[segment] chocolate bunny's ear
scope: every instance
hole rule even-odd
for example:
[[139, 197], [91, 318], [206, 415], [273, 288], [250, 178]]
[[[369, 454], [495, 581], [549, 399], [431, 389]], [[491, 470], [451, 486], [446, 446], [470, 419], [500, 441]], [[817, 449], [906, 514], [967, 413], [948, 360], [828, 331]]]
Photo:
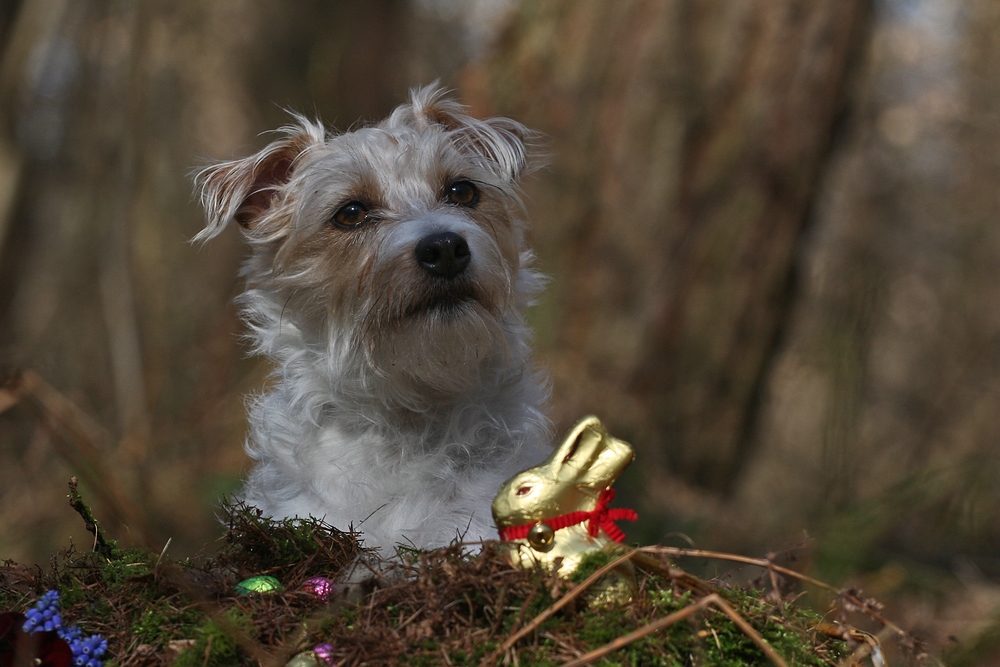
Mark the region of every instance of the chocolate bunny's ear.
[[596, 416], [590, 415], [582, 419], [570, 430], [557, 450], [553, 460], [567, 463], [570, 459], [577, 458], [582, 455], [588, 458], [602, 438], [608, 436], [601, 422]]
[[622, 471], [634, 458], [633, 450], [627, 443], [610, 435], [599, 420], [593, 416], [588, 416], [579, 422], [569, 433], [559, 447], [552, 460], [562, 463], [558, 474], [565, 479], [573, 478], [575, 484], [581, 487], [588, 487], [598, 490], [609, 487]]

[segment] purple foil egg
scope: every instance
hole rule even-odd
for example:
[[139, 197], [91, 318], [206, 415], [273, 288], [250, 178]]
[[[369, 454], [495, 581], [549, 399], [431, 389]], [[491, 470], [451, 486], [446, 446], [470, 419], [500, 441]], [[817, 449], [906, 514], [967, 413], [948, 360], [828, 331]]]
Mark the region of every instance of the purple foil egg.
[[313, 650], [316, 656], [324, 662], [332, 667], [336, 667], [333, 658], [333, 646], [328, 643], [322, 643], [315, 646]]
[[338, 585], [324, 577], [315, 577], [306, 581], [304, 585], [305, 590], [315, 595], [324, 601], [327, 601], [337, 593]]

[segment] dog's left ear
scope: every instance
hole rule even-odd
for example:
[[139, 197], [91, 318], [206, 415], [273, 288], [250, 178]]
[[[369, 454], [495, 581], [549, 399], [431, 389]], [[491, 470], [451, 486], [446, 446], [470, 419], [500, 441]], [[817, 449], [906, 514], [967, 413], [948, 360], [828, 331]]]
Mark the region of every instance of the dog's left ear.
[[206, 214], [206, 227], [191, 240], [195, 242], [204, 242], [220, 234], [227, 224], [234, 220], [247, 230], [252, 231], [261, 217], [272, 208], [280, 187], [289, 181], [299, 156], [310, 147], [325, 142], [325, 132], [322, 126], [297, 116], [295, 124], [278, 130], [285, 135], [253, 156], [237, 160], [222, 162], [208, 167], [197, 173], [195, 179]]
[[418, 126], [440, 125], [448, 132], [457, 147], [464, 152], [482, 159], [488, 168], [502, 178], [513, 183], [524, 173], [529, 163], [528, 146], [535, 137], [534, 133], [516, 121], [500, 117], [479, 120], [468, 115], [464, 106], [453, 100], [443, 98], [444, 91], [435, 84], [411, 92], [411, 103], [414, 119]]

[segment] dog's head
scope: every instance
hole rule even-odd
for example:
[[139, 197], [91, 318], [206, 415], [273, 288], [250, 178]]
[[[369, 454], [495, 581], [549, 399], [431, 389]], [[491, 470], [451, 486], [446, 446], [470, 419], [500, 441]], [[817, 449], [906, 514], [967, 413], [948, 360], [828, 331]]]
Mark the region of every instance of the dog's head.
[[248, 158], [216, 164], [201, 171], [197, 178], [208, 220], [196, 241], [211, 239], [232, 221], [237, 222], [254, 250], [246, 269], [250, 289], [243, 299], [260, 348], [275, 327], [292, 326], [308, 341], [332, 341], [344, 350], [359, 351], [375, 375], [414, 382], [422, 388], [454, 394], [474, 386], [483, 363], [506, 353], [511, 329], [521, 325], [517, 309], [537, 287], [537, 280], [526, 266], [530, 256], [524, 244], [517, 183], [527, 164], [526, 128], [506, 118], [475, 119], [433, 86], [411, 92], [411, 99], [379, 124], [336, 136], [300, 116], [261, 152]]

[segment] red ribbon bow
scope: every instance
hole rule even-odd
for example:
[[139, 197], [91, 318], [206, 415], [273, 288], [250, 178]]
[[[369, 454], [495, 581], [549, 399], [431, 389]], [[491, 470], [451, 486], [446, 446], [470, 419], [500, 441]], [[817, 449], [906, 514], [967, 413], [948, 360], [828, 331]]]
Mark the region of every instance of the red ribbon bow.
[[[615, 491], [609, 487], [600, 494], [596, 507], [591, 511], [578, 511], [565, 514], [541, 521], [550, 526], [554, 531], [588, 521], [588, 534], [593, 538], [597, 538], [599, 529], [603, 529], [610, 539], [616, 542], [623, 542], [625, 538], [624, 532], [613, 522], [620, 520], [637, 521], [638, 515], [634, 510], [623, 508], [608, 509], [607, 505], [615, 498]], [[526, 538], [531, 528], [539, 522], [528, 523], [499, 529], [501, 540], [508, 541]]]

